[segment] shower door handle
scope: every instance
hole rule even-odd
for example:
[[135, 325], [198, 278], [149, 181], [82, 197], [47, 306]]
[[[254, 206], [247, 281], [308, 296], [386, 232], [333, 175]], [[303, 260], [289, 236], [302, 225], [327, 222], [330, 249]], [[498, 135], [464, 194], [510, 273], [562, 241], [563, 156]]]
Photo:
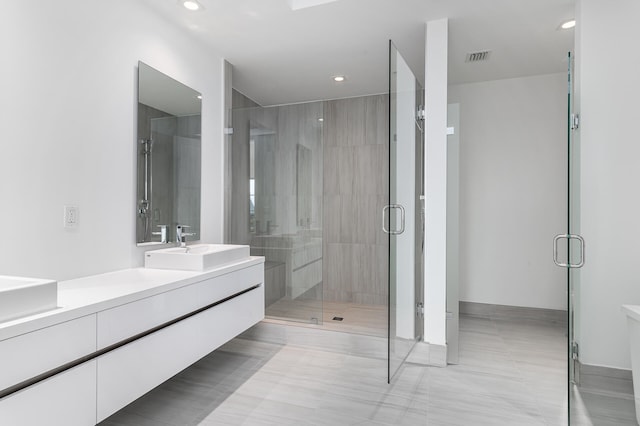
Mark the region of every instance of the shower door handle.
[[[559, 234], [554, 237], [553, 250], [553, 259], [555, 264], [560, 267], [571, 268], [580, 268], [584, 265], [585, 259], [585, 242], [582, 236], [575, 234]], [[571, 239], [579, 240], [580, 246], [580, 258], [579, 263], [573, 264], [569, 258], [566, 263], [563, 263], [558, 260], [558, 241], [562, 239], [567, 239], [569, 245]]]
[[[399, 204], [390, 204], [384, 206], [382, 212], [382, 228], [385, 233], [392, 235], [398, 235], [403, 233], [405, 229], [405, 210], [403, 206]], [[399, 209], [401, 214], [401, 226], [399, 230], [393, 230], [387, 229], [386, 224], [386, 212], [391, 209]]]

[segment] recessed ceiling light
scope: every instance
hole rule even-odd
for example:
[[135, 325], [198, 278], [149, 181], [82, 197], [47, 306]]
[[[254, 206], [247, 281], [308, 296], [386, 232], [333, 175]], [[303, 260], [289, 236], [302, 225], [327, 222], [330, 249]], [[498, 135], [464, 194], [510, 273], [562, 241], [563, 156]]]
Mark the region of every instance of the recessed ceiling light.
[[336, 76], [334, 76], [333, 79], [335, 82], [342, 82], [346, 80], [345, 76], [339, 75]]
[[200, 9], [202, 7], [201, 6], [197, 1], [193, 0], [186, 0], [182, 2], [182, 5], [187, 9], [192, 11], [196, 11]]
[[325, 120], [322, 118], [318, 118], [319, 123], [320, 122], [323, 122]]
[[575, 27], [576, 23], [575, 19], [564, 22], [564, 23], [561, 24], [560, 28], [563, 29], [570, 29]]

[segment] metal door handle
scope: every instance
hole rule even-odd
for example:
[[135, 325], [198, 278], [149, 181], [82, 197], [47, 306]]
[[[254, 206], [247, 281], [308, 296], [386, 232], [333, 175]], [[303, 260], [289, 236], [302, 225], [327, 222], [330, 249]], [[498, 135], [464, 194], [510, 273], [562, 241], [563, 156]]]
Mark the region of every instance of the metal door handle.
[[[403, 233], [405, 229], [405, 210], [403, 206], [399, 204], [391, 204], [383, 206], [382, 215], [382, 228], [385, 233], [392, 235], [398, 235]], [[401, 228], [398, 230], [390, 230], [386, 228], [386, 212], [392, 208], [400, 210], [401, 214]]]
[[[554, 262], [557, 266], [569, 268], [580, 268], [584, 265], [585, 259], [585, 243], [584, 239], [580, 235], [574, 234], [559, 234], [554, 237], [554, 246], [553, 250]], [[580, 244], [580, 260], [577, 264], [572, 264], [568, 258], [567, 263], [563, 263], [559, 262], [558, 257], [558, 241], [563, 238], [568, 240], [568, 242], [573, 239], [578, 240]]]

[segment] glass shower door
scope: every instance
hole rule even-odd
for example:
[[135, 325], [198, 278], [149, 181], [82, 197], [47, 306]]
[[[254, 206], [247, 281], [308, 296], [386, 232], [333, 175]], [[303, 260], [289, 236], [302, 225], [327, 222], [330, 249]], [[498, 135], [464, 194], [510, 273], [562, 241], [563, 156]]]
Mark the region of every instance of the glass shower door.
[[230, 147], [231, 176], [230, 201], [232, 214], [226, 219], [228, 230], [227, 243], [250, 245], [252, 255], [265, 257], [265, 315], [273, 319], [318, 324], [323, 322], [323, 194], [323, 102], [266, 107], [255, 106], [232, 109], [233, 141]]
[[576, 385], [580, 385], [579, 363], [580, 319], [580, 272], [585, 260], [585, 248], [584, 241], [580, 235], [580, 141], [578, 129], [579, 125], [578, 116], [574, 110], [575, 103], [574, 96], [574, 58], [570, 51], [568, 55], [568, 102], [567, 125], [568, 159], [568, 235], [577, 237], [578, 247], [574, 244], [568, 244], [568, 251], [569, 267], [567, 268], [568, 290], [568, 362], [569, 424], [572, 424], [572, 418], [580, 409], [577, 403], [578, 398], [574, 398], [578, 392]]
[[568, 299], [567, 304], [568, 329], [567, 338], [567, 362], [568, 366], [567, 385], [569, 412], [569, 425], [577, 407], [572, 407], [578, 400], [575, 385], [579, 385], [580, 380], [579, 373], [578, 344], [580, 335], [579, 322], [579, 307], [580, 270], [585, 262], [585, 243], [580, 233], [580, 167], [580, 149], [578, 127], [578, 117], [574, 112], [574, 79], [573, 58], [571, 53], [568, 53], [567, 129], [567, 211], [566, 234], [559, 234], [554, 239], [554, 261], [556, 265], [566, 269]]
[[419, 275], [415, 260], [419, 258], [420, 245], [416, 245], [417, 235], [421, 235], [420, 216], [422, 209], [420, 198], [419, 172], [420, 163], [420, 139], [416, 127], [418, 123], [416, 104], [419, 104], [421, 89], [414, 75], [391, 41], [389, 46], [389, 116], [390, 120], [389, 147], [389, 203], [383, 208], [383, 228], [389, 239], [389, 305], [388, 328], [388, 376], [389, 382], [411, 351], [419, 334], [416, 311], [417, 279]]
[[[568, 56], [569, 64], [568, 117], [568, 163], [569, 171], [568, 176], [569, 180], [568, 187], [568, 234], [580, 236], [580, 186], [580, 142], [578, 128], [578, 117], [574, 110], [574, 100], [573, 96], [574, 74], [573, 58], [570, 52]], [[576, 268], [572, 267], [568, 269], [568, 280], [569, 296], [568, 301], [569, 323], [569, 377], [570, 383], [579, 384], [579, 374], [576, 367], [578, 362], [578, 343], [580, 338], [579, 321], [580, 268], [584, 262], [584, 241], [580, 239], [582, 245], [577, 252], [575, 246], [569, 246], [569, 257], [572, 263], [580, 266]]]

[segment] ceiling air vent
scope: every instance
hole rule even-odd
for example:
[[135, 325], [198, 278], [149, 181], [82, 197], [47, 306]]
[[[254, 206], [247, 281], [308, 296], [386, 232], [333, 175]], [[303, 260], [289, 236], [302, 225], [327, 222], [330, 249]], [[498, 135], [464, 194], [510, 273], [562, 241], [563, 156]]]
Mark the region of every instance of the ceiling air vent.
[[488, 51], [481, 51], [469, 53], [466, 55], [466, 59], [465, 62], [470, 62], [468, 63], [484, 61], [488, 60], [490, 55], [491, 51], [487, 50]]

